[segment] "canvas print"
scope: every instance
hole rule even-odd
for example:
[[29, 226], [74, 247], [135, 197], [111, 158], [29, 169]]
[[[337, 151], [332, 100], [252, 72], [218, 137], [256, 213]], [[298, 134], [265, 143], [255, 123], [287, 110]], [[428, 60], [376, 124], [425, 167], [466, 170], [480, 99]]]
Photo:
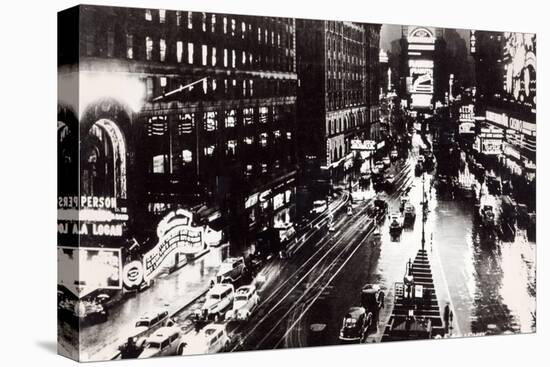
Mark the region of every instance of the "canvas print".
[[80, 361], [90, 361], [398, 341], [528, 333], [536, 332], [536, 34], [340, 21], [285, 18], [177, 10], [109, 7], [82, 5], [58, 13], [58, 203], [58, 353]]

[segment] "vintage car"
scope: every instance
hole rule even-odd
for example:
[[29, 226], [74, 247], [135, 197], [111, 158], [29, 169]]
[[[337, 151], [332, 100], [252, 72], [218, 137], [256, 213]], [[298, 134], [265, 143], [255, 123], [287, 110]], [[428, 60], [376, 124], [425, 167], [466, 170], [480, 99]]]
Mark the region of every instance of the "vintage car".
[[243, 257], [231, 257], [225, 259], [222, 263], [216, 275], [215, 280], [212, 281], [212, 285], [216, 284], [225, 283], [230, 283], [232, 284], [238, 281], [244, 274], [246, 270], [246, 266], [245, 261]]
[[198, 332], [198, 333], [188, 340], [190, 341], [183, 350], [183, 354], [206, 354], [222, 352], [228, 350], [230, 343], [230, 339], [228, 335], [224, 324], [209, 324]]
[[364, 307], [351, 307], [345, 315], [343, 319], [342, 324], [339, 335], [339, 340], [343, 342], [361, 342], [364, 338], [369, 327], [372, 322], [372, 314], [367, 312]]
[[138, 338], [150, 335], [152, 333], [163, 325], [167, 321], [169, 316], [168, 311], [162, 309], [162, 311], [147, 313], [140, 317], [136, 322], [133, 329], [130, 334], [132, 337], [136, 337]]
[[205, 321], [211, 319], [218, 321], [225, 315], [224, 311], [231, 307], [234, 297], [234, 288], [232, 284], [220, 283], [215, 285], [207, 292], [206, 299], [203, 305], [200, 309], [195, 310], [194, 315], [198, 321]]
[[183, 354], [186, 344], [186, 343], [182, 341], [182, 330], [178, 327], [173, 326], [171, 327], [163, 327], [159, 329], [152, 335], [148, 338], [143, 350], [139, 355], [138, 358], [145, 358]]
[[240, 321], [247, 321], [251, 315], [257, 307], [259, 303], [259, 296], [255, 287], [251, 285], [247, 286], [243, 286], [237, 289], [235, 293], [232, 309], [226, 313], [225, 320]]

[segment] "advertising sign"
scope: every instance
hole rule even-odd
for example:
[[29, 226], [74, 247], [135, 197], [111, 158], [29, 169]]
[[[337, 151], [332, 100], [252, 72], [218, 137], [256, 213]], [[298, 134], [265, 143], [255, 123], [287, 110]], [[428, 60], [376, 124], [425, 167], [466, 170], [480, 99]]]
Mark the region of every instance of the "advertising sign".
[[121, 264], [121, 249], [92, 248], [78, 247], [68, 247], [58, 246], [58, 284], [65, 287], [79, 298], [83, 297], [98, 289], [121, 289], [122, 285], [121, 276], [122, 265]]
[[144, 274], [143, 270], [143, 266], [142, 262], [135, 260], [125, 265], [122, 272], [122, 277], [124, 286], [128, 288], [133, 288], [139, 286], [143, 281]]
[[536, 34], [508, 32], [504, 32], [505, 43], [503, 51], [504, 77], [504, 83], [503, 88], [508, 98], [518, 103], [531, 107], [536, 107]]
[[192, 227], [192, 213], [183, 209], [179, 209], [170, 213], [160, 221], [157, 227], [157, 234], [159, 241], [155, 247], [145, 254], [143, 258], [144, 280], [148, 281], [156, 276], [165, 264], [170, 262], [173, 258], [170, 256], [179, 253], [186, 255], [192, 255], [208, 249], [204, 239], [204, 227]]
[[62, 235], [67, 234], [87, 236], [114, 237], [121, 237], [125, 229], [125, 225], [128, 220], [127, 209], [125, 205], [121, 205], [121, 201], [114, 197], [84, 196], [60, 196], [58, 199], [58, 234]]
[[351, 141], [351, 150], [368, 151], [372, 151], [376, 150], [376, 142], [372, 140], [363, 140], [355, 139]]
[[482, 139], [481, 146], [481, 152], [487, 155], [498, 155], [502, 154], [502, 140], [500, 139]]
[[429, 94], [433, 93], [433, 69], [429, 68], [410, 68], [411, 84], [411, 88], [410, 93], [424, 93]]

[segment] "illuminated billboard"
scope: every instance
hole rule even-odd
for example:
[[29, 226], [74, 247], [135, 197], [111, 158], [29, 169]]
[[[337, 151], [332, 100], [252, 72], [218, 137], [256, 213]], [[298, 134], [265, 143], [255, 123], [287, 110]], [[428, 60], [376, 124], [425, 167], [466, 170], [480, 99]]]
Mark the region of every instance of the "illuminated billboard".
[[92, 248], [78, 247], [66, 247], [58, 246], [58, 284], [66, 288], [79, 298], [83, 297], [98, 289], [121, 289], [122, 285], [121, 278], [121, 249]]
[[536, 34], [505, 32], [504, 35], [505, 40], [504, 44], [503, 55], [504, 71], [505, 75], [504, 80], [504, 90], [509, 99], [534, 108], [536, 107]]

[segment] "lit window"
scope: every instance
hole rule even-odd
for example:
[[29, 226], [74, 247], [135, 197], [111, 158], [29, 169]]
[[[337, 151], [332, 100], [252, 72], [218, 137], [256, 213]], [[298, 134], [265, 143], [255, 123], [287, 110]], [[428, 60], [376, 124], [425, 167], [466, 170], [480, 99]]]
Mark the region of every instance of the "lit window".
[[241, 36], [243, 40], [245, 37], [246, 30], [246, 26], [245, 22], [242, 22], [241, 25]]
[[261, 172], [263, 173], [267, 173], [267, 165], [266, 163], [262, 163], [261, 166]]
[[192, 161], [192, 152], [189, 150], [183, 150], [182, 153], [182, 162], [185, 163], [191, 163]]
[[286, 135], [287, 139], [290, 140], [292, 139], [292, 133], [291, 132], [287, 132]]
[[211, 19], [211, 32], [213, 33], [215, 32], [216, 22], [216, 15], [214, 14], [212, 14]]
[[234, 69], [236, 66], [236, 54], [235, 50], [232, 50], [232, 56], [231, 60], [232, 60], [231, 64]]
[[211, 60], [212, 66], [216, 66], [217, 61], [216, 56], [216, 49], [214, 46], [212, 49], [212, 56]]
[[254, 138], [252, 137], [245, 137], [244, 139], [244, 143], [248, 145], [249, 145], [253, 144], [254, 140]]
[[152, 13], [150, 9], [146, 9], [145, 12], [145, 20], [150, 21], [152, 21]]
[[217, 113], [215, 112], [208, 112], [206, 113], [205, 130], [208, 131], [213, 131], [217, 130]]
[[181, 25], [181, 13], [180, 11], [176, 11], [176, 26], [180, 27], [179, 26]]
[[160, 61], [163, 62], [165, 61], [166, 55], [166, 42], [164, 39], [160, 39], [159, 43], [160, 49]]
[[182, 62], [183, 52], [183, 42], [181, 41], [177, 41], [176, 46], [176, 50], [177, 62], [180, 63]]
[[265, 29], [264, 36], [264, 43], [267, 44], [268, 44], [268, 31], [269, 30]]
[[217, 88], [217, 83], [215, 79], [213, 79], [212, 82], [212, 89], [214, 92]]
[[128, 34], [126, 37], [126, 41], [127, 51], [126, 55], [128, 59], [133, 59], [133, 35]]
[[227, 34], [227, 19], [225, 16], [223, 19], [223, 33], [226, 34]]
[[227, 145], [227, 154], [230, 155], [235, 155], [236, 153], [237, 141], [235, 140], [228, 140]]
[[235, 36], [236, 26], [236, 21], [235, 19], [231, 19], [231, 35], [234, 36]]
[[262, 123], [267, 123], [268, 117], [268, 108], [264, 106], [265, 107], [260, 107], [259, 112], [259, 122]]
[[243, 119], [244, 125], [249, 125], [253, 123], [253, 118], [254, 112], [253, 108], [244, 108], [243, 111]]
[[167, 86], [167, 78], [165, 77], [160, 77], [160, 86], [164, 88], [165, 87]]
[[277, 34], [277, 46], [280, 47], [281, 43], [281, 38], [280, 34]]
[[206, 79], [203, 79], [202, 83], [203, 89], [204, 94], [207, 94], [208, 90], [208, 79], [204, 78]]
[[207, 51], [207, 47], [206, 45], [202, 45], [202, 65], [205, 66], [208, 64]]
[[280, 130], [274, 130], [273, 133], [275, 138], [279, 138], [281, 137], [281, 133]]
[[151, 37], [146, 37], [146, 60], [151, 60], [152, 58], [153, 45], [153, 41]]
[[258, 42], [261, 43], [261, 36], [262, 34], [261, 29], [262, 28], [258, 27]]
[[193, 43], [188, 43], [188, 62], [189, 64], [193, 64], [193, 57], [194, 47]]
[[207, 19], [206, 13], [202, 13], [202, 31], [205, 32], [206, 32], [206, 17]]
[[165, 165], [166, 155], [155, 155], [157, 156], [153, 156], [153, 173], [158, 174], [165, 173]]
[[265, 132], [260, 134], [260, 143], [261, 147], [266, 147], [267, 145], [267, 132], [266, 134]]
[[247, 85], [246, 80], [243, 80], [242, 83], [242, 92], [243, 96], [246, 96], [247, 89]]
[[192, 19], [193, 17], [192, 12], [188, 12], [187, 23], [187, 25], [188, 29], [192, 29], [193, 27], [193, 19]]
[[274, 45], [275, 36], [274, 35], [274, 31], [272, 31], [271, 34], [271, 44]]
[[246, 63], [246, 52], [244, 51], [242, 51], [242, 65], [244, 66]]
[[249, 84], [250, 96], [253, 96], [253, 80], [249, 80]]
[[159, 9], [159, 23], [164, 24], [165, 22], [166, 12], [167, 11], [163, 9]]
[[207, 146], [204, 148], [205, 154], [206, 156], [210, 156], [210, 157], [214, 155], [215, 147], [214, 145], [209, 145], [211, 146]]
[[227, 67], [228, 65], [228, 50], [226, 49], [224, 49], [224, 67]]
[[233, 108], [232, 110], [226, 111], [225, 122], [225, 124], [226, 128], [235, 127], [236, 119], [236, 112]]

